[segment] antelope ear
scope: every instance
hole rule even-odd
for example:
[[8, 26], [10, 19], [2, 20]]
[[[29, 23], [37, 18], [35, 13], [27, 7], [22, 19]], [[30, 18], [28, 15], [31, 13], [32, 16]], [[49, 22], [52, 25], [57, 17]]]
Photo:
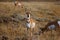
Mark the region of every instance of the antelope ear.
[[57, 21], [57, 22], [60, 27], [60, 21]]

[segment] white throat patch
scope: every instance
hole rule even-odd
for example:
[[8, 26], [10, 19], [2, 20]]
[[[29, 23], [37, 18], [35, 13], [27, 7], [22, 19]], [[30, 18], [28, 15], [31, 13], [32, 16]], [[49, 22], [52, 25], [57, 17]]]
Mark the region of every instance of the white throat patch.
[[59, 25], [60, 27], [60, 21], [57, 21], [57, 22]]

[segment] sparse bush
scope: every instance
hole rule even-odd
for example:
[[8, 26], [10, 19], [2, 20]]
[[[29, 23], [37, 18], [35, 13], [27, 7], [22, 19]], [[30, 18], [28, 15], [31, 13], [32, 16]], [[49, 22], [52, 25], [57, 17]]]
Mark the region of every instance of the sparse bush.
[[2, 36], [2, 40], [8, 40], [8, 37], [4, 36]]
[[24, 37], [23, 36], [22, 40], [28, 40], [28, 38]]
[[39, 18], [35, 20], [41, 22], [46, 22], [51, 21], [46, 18]]
[[17, 21], [17, 22], [21, 21], [24, 17], [23, 17], [19, 14], [17, 13], [13, 13], [15, 14], [11, 15], [13, 21]]
[[0, 16], [0, 23], [3, 23], [3, 20]]
[[22, 40], [19, 38], [15, 38], [15, 40]]

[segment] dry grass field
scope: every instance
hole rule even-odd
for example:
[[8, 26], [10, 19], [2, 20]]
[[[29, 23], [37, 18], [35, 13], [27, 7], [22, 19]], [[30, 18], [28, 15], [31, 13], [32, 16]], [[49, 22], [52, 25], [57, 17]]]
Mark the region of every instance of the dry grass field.
[[[60, 32], [57, 32], [60, 30], [54, 31], [53, 29], [52, 34], [51, 36], [51, 31], [46, 32], [43, 34], [41, 34], [39, 35], [40, 28], [39, 30], [40, 27], [45, 27], [46, 24], [51, 21], [58, 19], [60, 20], [60, 3], [58, 2], [22, 2], [22, 3], [24, 7], [23, 8], [17, 7], [15, 7], [13, 2], [0, 2], [0, 18], [2, 17], [7, 17], [8, 18], [12, 15], [16, 15], [14, 14], [19, 15], [18, 18], [19, 16], [21, 20], [25, 15], [26, 12], [25, 13], [25, 8], [29, 9], [27, 11], [31, 11], [31, 15], [32, 13], [31, 17], [35, 19], [36, 23], [36, 26], [34, 31], [32, 32], [33, 34], [32, 40], [60, 40]], [[29, 40], [30, 36], [30, 30], [27, 31], [26, 24], [25, 26], [25, 21], [20, 20], [19, 19], [17, 23], [16, 21], [4, 22], [0, 23], [0, 40], [1, 40], [5, 39], [1, 37], [4, 36], [8, 38], [5, 40]], [[16, 17], [15, 19], [17, 19]], [[5, 18], [5, 19], [6, 19], [7, 18]], [[0, 20], [0, 21], [1, 21], [2, 20]], [[8, 21], [8, 20], [7, 19], [7, 21]], [[38, 20], [40, 21], [37, 21]], [[37, 34], [36, 35], [36, 33], [37, 33]]]

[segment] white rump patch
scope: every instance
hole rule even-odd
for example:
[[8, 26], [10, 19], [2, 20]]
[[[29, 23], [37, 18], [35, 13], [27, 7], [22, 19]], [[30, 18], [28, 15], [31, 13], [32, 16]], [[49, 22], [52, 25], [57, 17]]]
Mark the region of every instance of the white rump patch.
[[31, 24], [31, 28], [34, 28], [35, 27], [35, 23], [34, 22]]
[[51, 25], [47, 27], [51, 30], [55, 29], [56, 26], [55, 25]]
[[21, 6], [23, 4], [19, 3], [17, 4]]
[[60, 25], [60, 21], [58, 21], [59, 27]]

